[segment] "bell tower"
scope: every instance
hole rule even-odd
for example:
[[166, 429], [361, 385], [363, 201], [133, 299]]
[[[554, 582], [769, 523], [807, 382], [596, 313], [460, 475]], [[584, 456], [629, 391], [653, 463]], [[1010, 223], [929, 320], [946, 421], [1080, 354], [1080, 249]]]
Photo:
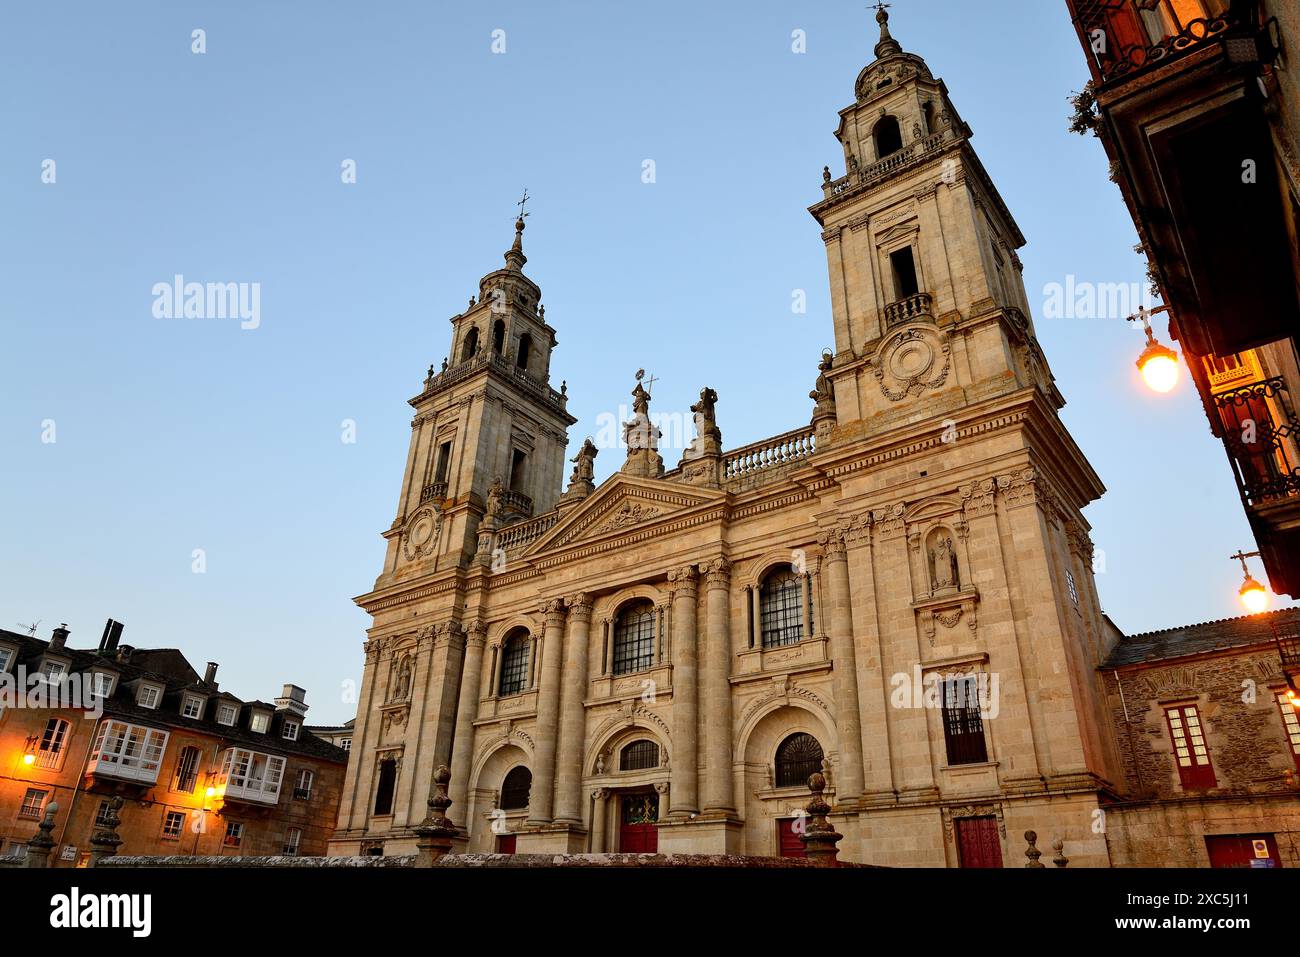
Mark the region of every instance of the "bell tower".
[[522, 272], [527, 260], [522, 247], [524, 198], [504, 267], [485, 275], [465, 311], [451, 318], [451, 348], [440, 371], [430, 367], [421, 392], [409, 401], [416, 412], [396, 518], [385, 536], [388, 542], [385, 566], [376, 587], [441, 569], [466, 565], [474, 556], [479, 523], [489, 511], [494, 521], [515, 521], [551, 510], [561, 490], [568, 427], [577, 421], [566, 410], [567, 396], [549, 386], [550, 360], [558, 339], [546, 319], [539, 286]]
[[905, 51], [889, 31], [889, 17], [882, 4], [875, 16], [881, 29], [874, 60], [857, 75], [854, 103], [841, 111], [836, 136], [844, 151], [846, 175], [836, 180], [824, 169], [823, 199], [809, 210], [819, 223], [827, 250], [836, 349], [828, 378], [833, 384], [840, 431], [848, 436], [872, 432], [900, 421], [914, 421], [922, 410], [940, 415], [983, 397], [1034, 387], [1057, 409], [1063, 404], [1035, 337], [1017, 251], [1026, 241], [970, 144], [972, 133], [951, 102], [944, 82], [934, 77], [923, 58]]

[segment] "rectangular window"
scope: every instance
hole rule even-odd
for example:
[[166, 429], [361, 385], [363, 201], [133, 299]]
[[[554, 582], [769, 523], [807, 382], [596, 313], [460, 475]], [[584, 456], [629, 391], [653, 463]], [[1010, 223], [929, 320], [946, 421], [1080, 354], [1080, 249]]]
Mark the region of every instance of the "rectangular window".
[[213, 785], [228, 798], [240, 798], [267, 804], [277, 803], [285, 765], [285, 758], [233, 747], [224, 752], [221, 769]]
[[92, 676], [91, 689], [91, 696], [97, 699], [107, 699], [111, 694], [113, 689], [114, 679], [113, 675], [102, 672], [94, 672]]
[[1072, 570], [1067, 569], [1065, 573], [1068, 592], [1070, 598], [1073, 604], [1078, 608], [1079, 600], [1076, 585]]
[[964, 675], [943, 680], [943, 722], [948, 764], [953, 765], [980, 763], [988, 760], [981, 716], [977, 675]]
[[66, 671], [66, 666], [64, 663], [55, 661], [45, 661], [39, 674], [39, 678], [50, 683], [55, 683], [62, 678]]
[[242, 822], [230, 821], [227, 826], [223, 843], [228, 847], [241, 847], [244, 831], [244, 826]]
[[62, 766], [66, 740], [70, 725], [68, 721], [57, 718], [52, 718], [47, 723], [36, 757], [35, 766], [44, 769], [58, 769]]
[[302, 769], [299, 773], [294, 790], [294, 798], [301, 800], [309, 800], [311, 795], [314, 779], [314, 775], [312, 771], [308, 769]]
[[168, 840], [177, 840], [181, 835], [185, 821], [185, 812], [172, 810], [167, 812], [164, 819], [162, 834], [162, 838]]
[[90, 773], [149, 783], [155, 783], [169, 733], [115, 720], [106, 720], [101, 723], [91, 753], [88, 769]]
[[289, 828], [286, 835], [282, 851], [284, 856], [297, 856], [299, 849], [302, 833], [300, 828]]
[[915, 295], [919, 292], [918, 278], [912, 249], [910, 246], [890, 254], [890, 259], [894, 280], [896, 300]]
[[0, 672], [7, 671], [13, 659], [14, 653], [12, 649], [8, 648], [0, 648]]
[[435, 470], [434, 481], [439, 483], [446, 482], [448, 478], [450, 457], [453, 444], [449, 441], [441, 444], [437, 458], [437, 462]]
[[172, 790], [181, 793], [193, 793], [196, 787], [201, 756], [200, 748], [188, 746], [182, 749], [177, 764], [172, 786]]
[[256, 733], [265, 733], [269, 725], [269, 716], [264, 713], [254, 713], [250, 720], [250, 730]]
[[153, 709], [157, 708], [160, 695], [159, 690], [154, 686], [142, 685], [139, 690], [137, 702], [142, 708]]
[[107, 801], [101, 801], [98, 806], [96, 811], [95, 822], [95, 827], [105, 827], [109, 826], [110, 812], [110, 803]]
[[527, 453], [518, 449], [514, 449], [512, 458], [509, 489], [513, 491], [521, 491], [525, 480]]
[[21, 859], [25, 858], [27, 851], [27, 844], [18, 842], [11, 841], [5, 851], [5, 857], [11, 859]]
[[350, 751], [352, 743], [352, 740], [349, 736], [348, 738], [344, 738], [339, 742], [339, 746], [342, 750], [346, 751]]
[[284, 739], [292, 741], [297, 740], [299, 732], [299, 723], [287, 721], [283, 724], [282, 735]]
[[182, 710], [183, 717], [193, 719], [199, 719], [202, 715], [204, 702], [202, 698], [195, 696], [187, 695], [184, 699]]
[[1278, 693], [1276, 697], [1280, 710], [1284, 727], [1288, 740], [1289, 750], [1298, 769], [1300, 769], [1300, 716], [1297, 715], [1296, 710], [1285, 693]]
[[19, 818], [35, 820], [41, 820], [42, 813], [47, 792], [39, 789], [27, 789], [18, 813]]
[[224, 704], [219, 707], [217, 717], [218, 723], [228, 726], [234, 725], [237, 717], [237, 709], [233, 706], [228, 704]]
[[1210, 759], [1197, 707], [1191, 704], [1166, 708], [1166, 715], [1181, 783], [1185, 789], [1214, 788], [1217, 783]]

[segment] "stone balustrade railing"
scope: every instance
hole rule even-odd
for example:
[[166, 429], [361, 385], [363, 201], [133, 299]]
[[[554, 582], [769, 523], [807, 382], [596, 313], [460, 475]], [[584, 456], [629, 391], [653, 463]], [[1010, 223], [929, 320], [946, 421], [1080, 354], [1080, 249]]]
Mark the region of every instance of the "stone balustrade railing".
[[932, 296], [927, 293], [918, 293], [888, 304], [885, 309], [886, 327], [890, 327], [916, 319], [932, 316]]
[[485, 351], [450, 367], [445, 371], [425, 380], [422, 396], [443, 389], [468, 377], [488, 366], [509, 377], [523, 388], [562, 409], [567, 406], [567, 396], [550, 388], [545, 382], [517, 366], [503, 355]]
[[815, 440], [813, 428], [809, 426], [757, 442], [724, 454], [724, 474], [726, 478], [740, 477], [793, 462], [811, 455], [815, 450]]
[[873, 164], [861, 168], [841, 178], [823, 183], [824, 198], [828, 199], [849, 190], [868, 185], [921, 161], [944, 144], [953, 131], [949, 129], [944, 129], [920, 139]]
[[558, 511], [551, 511], [535, 518], [505, 527], [497, 533], [495, 546], [508, 552], [522, 548], [541, 537], [555, 525], [559, 516]]

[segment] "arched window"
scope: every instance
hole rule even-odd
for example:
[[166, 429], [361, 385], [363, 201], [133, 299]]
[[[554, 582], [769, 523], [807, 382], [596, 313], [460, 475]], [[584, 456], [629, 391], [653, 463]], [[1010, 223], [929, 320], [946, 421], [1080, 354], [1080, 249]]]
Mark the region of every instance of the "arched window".
[[530, 334], [526, 333], [520, 337], [516, 362], [517, 368], [527, 370], [532, 348], [532, 338]]
[[620, 759], [619, 770], [624, 771], [651, 769], [659, 766], [659, 746], [655, 741], [643, 739], [631, 743], [624, 747], [620, 753]]
[[470, 360], [477, 353], [479, 344], [479, 332], [477, 327], [471, 327], [464, 341], [462, 353], [462, 361]]
[[502, 697], [522, 693], [527, 687], [527, 676], [530, 653], [530, 637], [524, 629], [518, 629], [503, 643], [500, 672], [499, 693]]
[[784, 566], [767, 574], [760, 587], [760, 603], [761, 643], [766, 649], [800, 642], [803, 636], [802, 588], [799, 576], [795, 574], [790, 566]]
[[374, 814], [378, 816], [386, 816], [392, 814], [397, 772], [397, 762], [393, 759], [387, 759], [380, 762], [378, 768], [378, 778], [374, 808]]
[[925, 130], [927, 134], [932, 134], [936, 132], [936, 128], [935, 109], [932, 101], [926, 101], [923, 107], [923, 114], [925, 125]]
[[493, 323], [493, 353], [500, 354], [504, 352], [504, 346], [505, 328], [503, 320], [499, 319]]
[[653, 604], [647, 600], [626, 605], [619, 611], [614, 630], [613, 674], [625, 674], [650, 668], [654, 665], [655, 615]]
[[530, 770], [522, 764], [511, 769], [505, 777], [501, 786], [500, 799], [500, 810], [515, 810], [528, 808], [532, 777]]
[[806, 787], [810, 775], [822, 771], [823, 751], [818, 741], [810, 734], [799, 732], [789, 736], [782, 742], [777, 751], [775, 766], [775, 787]]
[[897, 119], [891, 116], [884, 116], [876, 125], [873, 134], [878, 159], [882, 159], [903, 148], [903, 144], [901, 132]]

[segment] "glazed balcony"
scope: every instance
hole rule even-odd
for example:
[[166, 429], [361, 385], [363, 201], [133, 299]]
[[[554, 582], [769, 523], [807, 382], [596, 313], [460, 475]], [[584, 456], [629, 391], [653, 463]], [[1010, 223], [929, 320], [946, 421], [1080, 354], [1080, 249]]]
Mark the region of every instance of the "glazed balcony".
[[116, 720], [104, 720], [99, 726], [87, 765], [86, 775], [93, 778], [105, 778], [120, 782], [147, 785], [156, 784], [162, 759], [169, 736], [168, 732], [131, 724]]

